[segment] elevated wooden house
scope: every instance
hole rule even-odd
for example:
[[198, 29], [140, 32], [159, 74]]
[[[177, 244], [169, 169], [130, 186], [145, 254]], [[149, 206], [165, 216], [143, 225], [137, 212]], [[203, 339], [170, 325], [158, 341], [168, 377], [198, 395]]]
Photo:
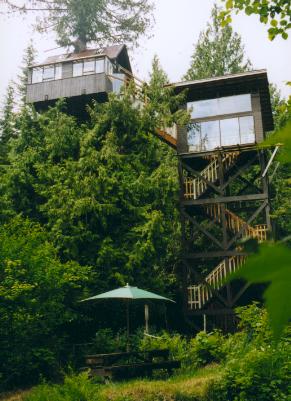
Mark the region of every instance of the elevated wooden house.
[[131, 76], [131, 67], [126, 46], [124, 45], [116, 45], [101, 49], [94, 49], [86, 50], [80, 53], [74, 53], [64, 54], [47, 58], [45, 61], [39, 64], [32, 65], [29, 69], [27, 88], [27, 103], [33, 103], [37, 110], [41, 110], [46, 108], [60, 98], [66, 98], [69, 109], [69, 111], [73, 113], [83, 109], [92, 99], [99, 101], [106, 101], [109, 92], [118, 92], [126, 79]]
[[176, 144], [179, 161], [180, 201], [183, 240], [183, 271], [185, 302], [185, 311], [188, 315], [213, 316], [208, 321], [214, 323], [220, 315], [226, 323], [233, 314], [233, 310], [242, 296], [247, 297], [248, 285], [238, 281], [225, 285], [225, 280], [230, 273], [240, 268], [245, 262], [247, 255], [241, 245], [241, 239], [254, 238], [260, 242], [266, 240], [271, 231], [269, 194], [268, 185], [268, 159], [275, 150], [257, 147], [265, 139], [265, 133], [273, 129], [273, 123], [267, 74], [265, 70], [260, 70], [212, 78], [174, 84], [174, 89], [178, 93], [186, 88], [187, 92], [185, 108], [191, 113], [191, 123], [186, 127], [177, 127]]
[[[183, 106], [191, 113], [191, 122], [188, 126], [157, 130], [157, 134], [162, 140], [177, 150], [179, 165], [180, 195], [180, 204], [182, 228], [182, 267], [185, 302], [185, 313], [189, 316], [210, 316], [214, 325], [217, 318], [223, 316], [226, 322], [232, 319], [234, 308], [242, 296], [247, 296], [248, 286], [241, 282], [236, 281], [225, 285], [225, 280], [230, 273], [240, 268], [245, 262], [247, 255], [240, 244], [242, 239], [253, 238], [259, 241], [265, 241], [271, 232], [268, 175], [268, 170], [276, 149], [261, 148], [257, 146], [265, 139], [265, 133], [273, 129], [273, 123], [267, 74], [265, 70], [259, 70], [201, 80], [176, 83], [171, 85], [176, 93], [186, 90], [186, 101]], [[126, 79], [131, 77], [131, 67], [125, 45], [109, 47], [101, 51], [89, 50], [77, 54], [73, 53], [49, 58], [45, 62], [30, 67], [27, 89], [27, 103], [33, 103], [38, 110], [45, 108], [62, 97], [67, 99], [68, 111], [77, 115], [91, 100], [106, 101], [109, 92], [118, 92]]]

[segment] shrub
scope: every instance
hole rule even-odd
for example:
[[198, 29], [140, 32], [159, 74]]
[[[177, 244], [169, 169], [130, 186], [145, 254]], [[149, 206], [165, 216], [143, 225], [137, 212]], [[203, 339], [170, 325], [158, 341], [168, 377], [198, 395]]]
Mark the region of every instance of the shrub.
[[281, 401], [288, 400], [288, 386], [289, 382], [288, 369], [288, 355], [281, 349], [273, 349], [272, 348], [259, 350], [253, 349], [245, 355], [240, 358], [233, 359], [228, 362], [221, 378], [210, 386], [209, 391], [209, 400], [222, 401], [248, 401], [252, 400], [261, 401]]
[[45, 383], [38, 386], [33, 389], [28, 395], [24, 397], [24, 401], [101, 401], [101, 398], [99, 394], [99, 389], [98, 385], [94, 384], [88, 379], [88, 375], [85, 373], [77, 375], [66, 376], [64, 380], [64, 384], [60, 385], [52, 385]]

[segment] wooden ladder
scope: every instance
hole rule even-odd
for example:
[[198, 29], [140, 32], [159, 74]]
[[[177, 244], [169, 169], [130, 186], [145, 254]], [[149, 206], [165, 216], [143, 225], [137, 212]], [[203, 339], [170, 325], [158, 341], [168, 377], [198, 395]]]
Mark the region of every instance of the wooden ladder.
[[[184, 197], [187, 199], [198, 199], [206, 190], [208, 186], [205, 180], [199, 177], [194, 179], [190, 177], [185, 177], [184, 182]], [[218, 180], [219, 165], [217, 156], [216, 155], [213, 161], [207, 165], [207, 167], [200, 172], [200, 175], [204, 177], [208, 181], [212, 183]], [[229, 152], [224, 155], [222, 160], [223, 166], [225, 170], [229, 169], [238, 156], [240, 152]]]

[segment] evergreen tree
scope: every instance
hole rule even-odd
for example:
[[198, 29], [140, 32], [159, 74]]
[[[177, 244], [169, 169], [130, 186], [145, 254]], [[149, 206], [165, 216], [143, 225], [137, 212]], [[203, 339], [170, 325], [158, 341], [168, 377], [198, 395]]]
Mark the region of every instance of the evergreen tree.
[[20, 96], [20, 102], [21, 106], [24, 106], [26, 102], [26, 88], [28, 80], [28, 67], [33, 64], [36, 55], [36, 51], [33, 45], [32, 41], [31, 41], [25, 50], [22, 61], [21, 72], [18, 76], [18, 83], [17, 87], [18, 91], [18, 95]]
[[192, 59], [190, 67], [184, 77], [187, 80], [191, 80], [207, 78], [217, 76], [221, 76], [226, 74], [243, 72], [251, 68], [251, 64], [249, 60], [245, 61], [244, 58], [244, 47], [243, 47], [240, 35], [234, 32], [231, 26], [221, 27], [219, 17], [220, 10], [215, 4], [211, 15], [212, 19], [207, 25], [206, 30], [200, 33], [199, 39], [197, 44], [195, 47], [195, 51], [191, 58]]
[[14, 94], [15, 90], [14, 85], [11, 81], [7, 88], [2, 111], [2, 117], [0, 121], [0, 164], [5, 163], [8, 151], [9, 141], [15, 134], [15, 120], [14, 105], [15, 107]]
[[99, 47], [115, 42], [126, 42], [135, 43], [140, 35], [144, 34], [151, 24], [151, 12], [153, 7], [149, 0], [52, 0], [25, 0], [23, 6], [14, 2], [6, 1], [5, 3], [9, 11], [24, 13], [31, 11], [40, 13], [37, 23], [37, 28], [42, 31], [54, 30], [57, 36], [56, 41], [60, 46], [64, 47], [73, 45], [76, 51], [83, 51], [86, 47], [87, 43], [92, 42], [97, 43]]

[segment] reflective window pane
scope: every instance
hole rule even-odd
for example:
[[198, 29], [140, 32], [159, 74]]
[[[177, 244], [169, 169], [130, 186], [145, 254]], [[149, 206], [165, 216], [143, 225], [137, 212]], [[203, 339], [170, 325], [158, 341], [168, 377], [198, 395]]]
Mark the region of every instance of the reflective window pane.
[[32, 83], [37, 83], [42, 82], [43, 75], [43, 71], [42, 67], [38, 68], [33, 68], [32, 73]]
[[62, 77], [62, 66], [61, 64], [57, 64], [55, 67], [55, 79], [61, 79]]
[[104, 73], [104, 59], [97, 59], [96, 61], [96, 65], [95, 72], [98, 73]]
[[95, 71], [95, 60], [93, 59], [89, 59], [91, 60], [85, 60], [84, 63], [83, 69], [83, 73], [86, 74], [94, 73]]
[[221, 146], [235, 145], [240, 144], [240, 136], [238, 118], [230, 118], [232, 119], [228, 119], [220, 120], [221, 140]]
[[200, 123], [192, 123], [188, 125], [187, 140], [189, 148], [189, 151], [200, 151], [201, 149], [201, 127]]
[[201, 150], [210, 150], [215, 149], [215, 148], [220, 146], [220, 136], [219, 125], [219, 121], [210, 121], [208, 122], [202, 122], [201, 125]]
[[77, 62], [73, 64], [73, 74], [74, 78], [76, 76], [81, 76], [83, 72], [83, 63], [81, 62]]
[[248, 116], [244, 117], [240, 117], [239, 120], [241, 143], [242, 144], [254, 143], [255, 141], [254, 121], [253, 117], [251, 116]]
[[218, 107], [219, 113], [220, 115], [227, 114], [243, 112], [247, 112], [252, 110], [251, 105], [251, 98], [250, 94], [246, 94], [244, 95], [238, 95], [234, 96], [222, 97], [218, 99]]
[[187, 105], [187, 109], [192, 111], [191, 112], [191, 117], [194, 118], [200, 118], [212, 116], [219, 114], [218, 111], [218, 106], [217, 99], [207, 99], [209, 100], [205, 100], [193, 102], [188, 102]]
[[213, 99], [204, 100], [192, 102], [187, 103], [187, 109], [191, 111], [191, 116], [193, 119], [200, 118], [209, 117], [219, 115], [230, 114], [234, 113], [247, 112], [252, 110], [251, 105], [251, 98], [250, 94], [243, 94], [245, 95], [240, 95], [224, 97]]
[[105, 59], [106, 65], [106, 73], [110, 75], [114, 74], [113, 73], [113, 66], [112, 64], [108, 58]]
[[119, 94], [125, 82], [125, 74], [114, 74], [114, 78], [112, 80], [112, 86], [113, 92]]
[[55, 65], [51, 65], [49, 66], [45, 66], [43, 70], [43, 80], [45, 81], [49, 80], [53, 80], [55, 75], [54, 66]]

